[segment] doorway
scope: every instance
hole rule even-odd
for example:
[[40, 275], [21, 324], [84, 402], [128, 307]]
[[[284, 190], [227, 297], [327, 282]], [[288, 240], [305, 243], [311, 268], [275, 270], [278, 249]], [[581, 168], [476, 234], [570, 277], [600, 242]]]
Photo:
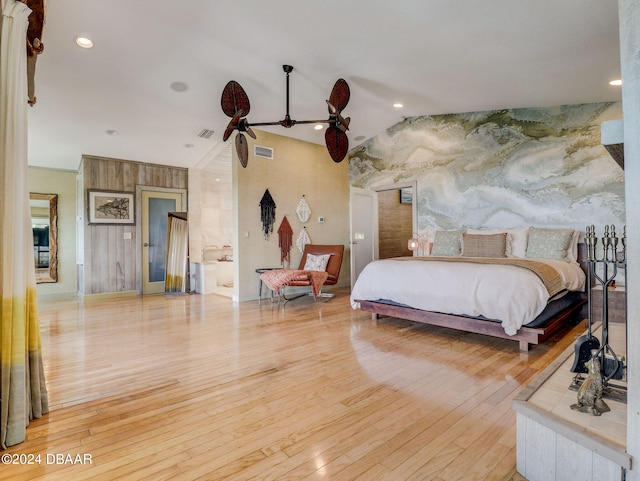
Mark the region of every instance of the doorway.
[[378, 235], [379, 253], [378, 258], [382, 259], [414, 255], [408, 247], [408, 240], [412, 238], [414, 233], [412, 207], [413, 201], [412, 188], [407, 188], [378, 191]]
[[370, 262], [378, 257], [376, 240], [378, 228], [377, 217], [377, 193], [374, 191], [352, 187], [350, 191], [350, 223], [351, 237], [350, 241], [351, 247], [350, 265], [351, 275], [351, 285], [353, 286], [362, 269]]
[[[370, 262], [379, 258], [406, 255], [411, 256], [412, 252], [407, 250], [407, 243], [417, 229], [417, 212], [415, 200], [416, 182], [412, 183], [386, 187], [382, 187], [372, 190], [352, 187], [350, 193], [351, 239], [351, 285], [353, 286], [362, 269]], [[385, 247], [384, 253], [381, 243], [381, 231], [386, 237], [388, 231], [393, 239], [388, 240], [392, 243], [394, 251], [392, 255], [390, 250]], [[392, 198], [395, 205], [395, 213], [387, 213], [386, 202], [380, 200], [387, 197]], [[398, 224], [394, 218], [401, 209], [405, 214], [402, 221]], [[410, 210], [410, 220], [406, 215]]]
[[165, 289], [165, 281], [167, 238], [168, 212], [178, 212], [183, 210], [185, 191], [179, 190], [153, 190], [141, 189], [140, 196], [141, 209], [142, 275], [142, 295], [162, 293]]

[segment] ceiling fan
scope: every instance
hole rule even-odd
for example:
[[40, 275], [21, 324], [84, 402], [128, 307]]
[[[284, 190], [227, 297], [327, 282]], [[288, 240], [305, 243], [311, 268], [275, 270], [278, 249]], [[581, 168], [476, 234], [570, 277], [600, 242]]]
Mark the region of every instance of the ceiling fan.
[[259, 126], [280, 125], [286, 128], [290, 128], [297, 124], [328, 123], [329, 126], [325, 132], [325, 142], [329, 153], [334, 162], [342, 162], [348, 150], [348, 139], [346, 132], [349, 128], [350, 118], [342, 116], [341, 112], [346, 106], [350, 97], [350, 88], [344, 79], [338, 79], [334, 85], [327, 103], [329, 114], [329, 120], [310, 120], [298, 121], [291, 118], [289, 112], [289, 74], [293, 71], [293, 67], [289, 65], [283, 65], [283, 69], [286, 74], [286, 113], [284, 119], [274, 122], [248, 123], [247, 116], [250, 111], [250, 104], [248, 96], [239, 83], [233, 80], [229, 81], [223, 91], [221, 99], [222, 110], [231, 119], [223, 135], [223, 141], [228, 140], [234, 130], [238, 130], [235, 140], [236, 151], [243, 167], [247, 167], [248, 157], [248, 148], [244, 132], [255, 139], [256, 136], [250, 126]]

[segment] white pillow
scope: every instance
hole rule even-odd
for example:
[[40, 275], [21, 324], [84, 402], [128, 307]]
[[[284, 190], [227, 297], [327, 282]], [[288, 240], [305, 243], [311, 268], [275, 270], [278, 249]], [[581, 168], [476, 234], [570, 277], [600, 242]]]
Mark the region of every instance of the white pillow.
[[529, 230], [528, 226], [521, 228], [491, 229], [468, 229], [466, 232], [470, 234], [483, 235], [490, 235], [503, 233], [507, 233], [507, 239], [506, 256], [511, 257], [524, 258], [526, 254], [527, 245]]
[[522, 258], [526, 258], [526, 252], [528, 244], [528, 240], [530, 228], [528, 227], [521, 228], [517, 228], [507, 229], [507, 233], [511, 235], [512, 239], [512, 257]]
[[328, 263], [329, 258], [331, 254], [316, 255], [308, 253], [307, 255], [304, 270], [317, 271], [325, 271]]

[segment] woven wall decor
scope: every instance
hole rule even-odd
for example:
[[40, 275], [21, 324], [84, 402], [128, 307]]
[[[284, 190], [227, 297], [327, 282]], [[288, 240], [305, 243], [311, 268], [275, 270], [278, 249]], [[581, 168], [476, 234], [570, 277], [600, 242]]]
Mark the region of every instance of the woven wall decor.
[[310, 216], [311, 212], [310, 208], [307, 203], [304, 194], [296, 207], [296, 213], [300, 222], [305, 223], [307, 222]]
[[273, 232], [273, 225], [275, 221], [275, 215], [276, 205], [268, 189], [266, 189], [260, 202], [262, 229], [264, 236], [268, 241], [269, 234]]
[[311, 243], [311, 241], [306, 230], [306, 227], [303, 227], [296, 241], [296, 245], [300, 252], [303, 253], [305, 245]]
[[288, 221], [286, 215], [282, 221], [278, 230], [279, 246], [281, 254], [281, 264], [290, 265], [290, 253], [291, 247], [293, 243], [292, 239], [293, 235], [293, 231]]

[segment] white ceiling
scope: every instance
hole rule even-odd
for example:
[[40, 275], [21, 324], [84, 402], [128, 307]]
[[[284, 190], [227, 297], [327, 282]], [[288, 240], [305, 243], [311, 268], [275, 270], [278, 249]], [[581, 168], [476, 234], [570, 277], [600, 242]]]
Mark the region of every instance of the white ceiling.
[[[29, 109], [29, 165], [77, 170], [82, 154], [188, 167], [228, 168], [231, 142], [221, 143], [222, 134], [229, 120], [220, 109], [220, 97], [225, 84], [232, 79], [242, 84], [252, 104], [248, 122], [280, 121], [285, 115], [285, 77], [282, 64], [295, 66], [290, 78], [290, 114], [296, 120], [329, 118], [325, 102], [337, 78], [344, 78], [350, 86], [352, 98], [342, 114], [351, 117], [350, 148], [385, 130], [406, 116], [621, 100], [620, 89], [608, 85], [609, 80], [620, 77], [617, 2], [610, 0], [400, 0], [393, 2], [386, 0], [254, 0], [232, 1], [198, 0], [49, 0], [44, 37], [45, 52], [38, 59], [36, 78], [37, 105]], [[323, 133], [306, 124], [287, 129], [275, 126], [271, 131], [323, 145]], [[73, 43], [77, 35], [90, 36], [95, 48], [83, 51]], [[195, 136], [203, 127], [216, 131], [208, 140]], [[186, 92], [176, 92], [169, 87], [174, 81], [188, 84]], [[105, 134], [109, 129], [118, 130], [117, 137]], [[405, 107], [399, 110], [391, 105], [401, 101]]]

